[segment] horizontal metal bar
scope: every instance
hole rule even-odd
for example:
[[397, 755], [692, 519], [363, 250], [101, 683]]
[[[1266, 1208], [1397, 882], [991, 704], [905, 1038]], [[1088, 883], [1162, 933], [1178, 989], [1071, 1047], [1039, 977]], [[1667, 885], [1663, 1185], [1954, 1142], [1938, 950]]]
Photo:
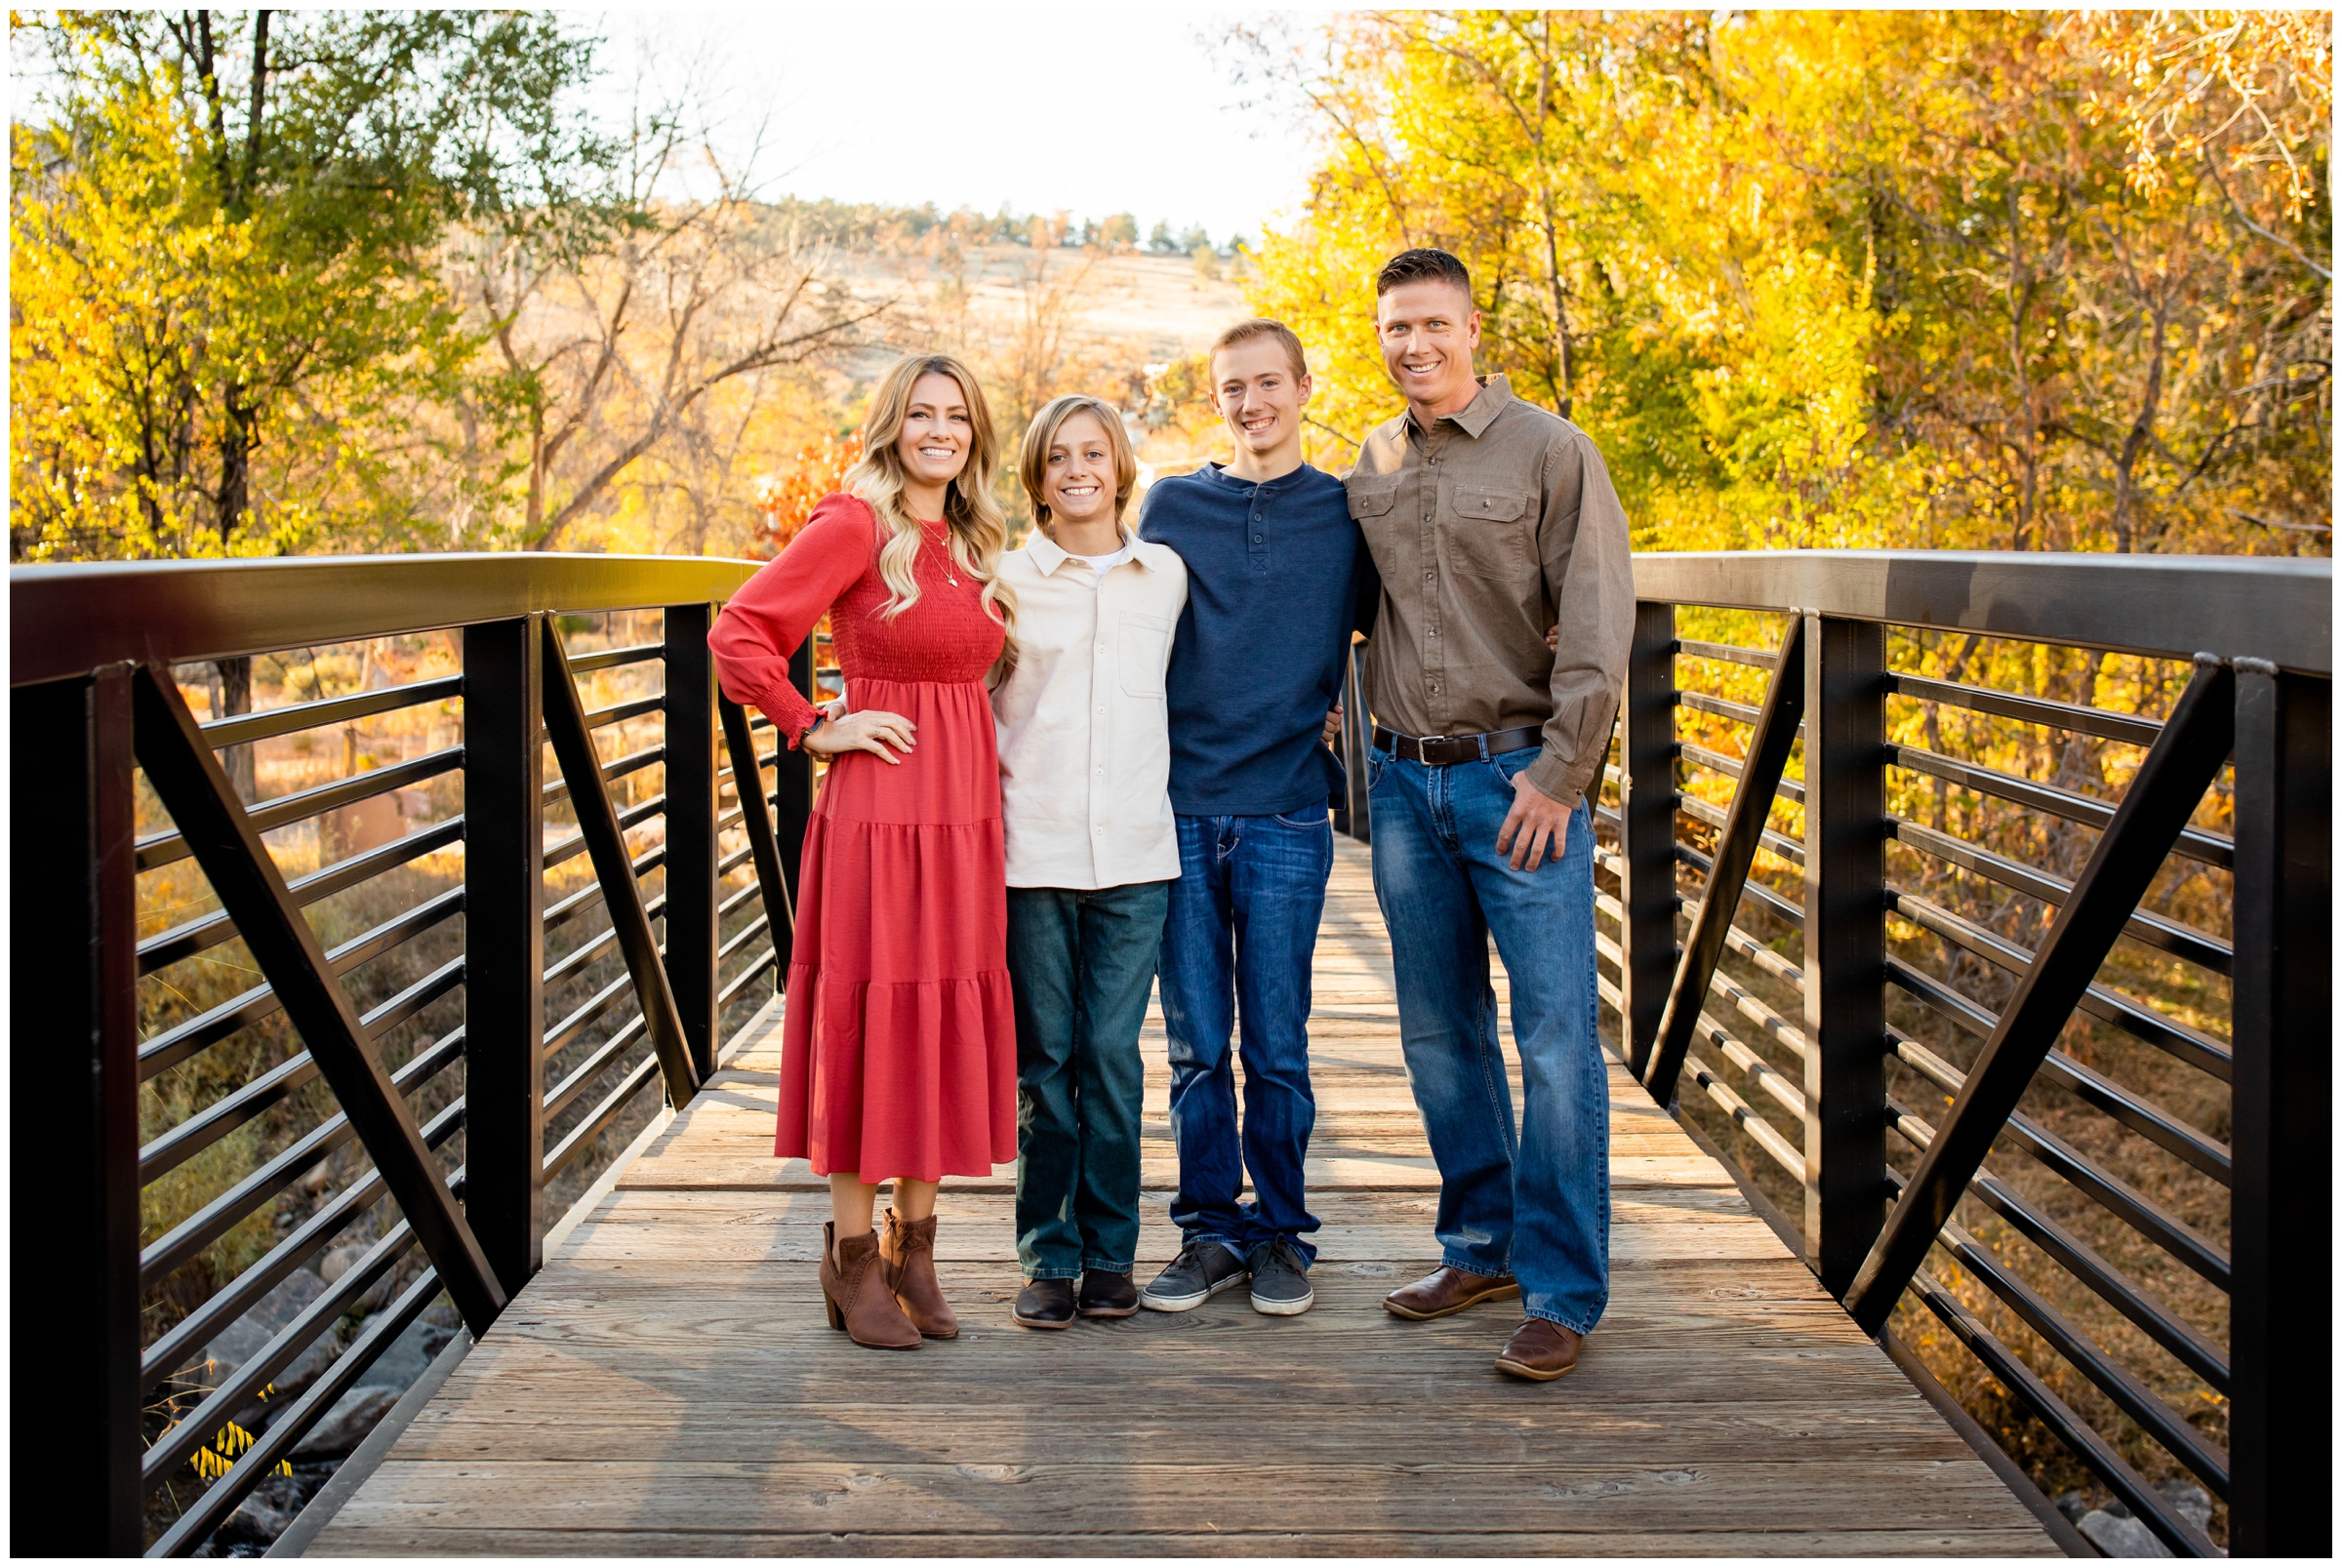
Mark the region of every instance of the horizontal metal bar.
[[435, 1269], [427, 1266], [385, 1310], [370, 1318], [360, 1336], [285, 1410], [271, 1419], [264, 1433], [236, 1458], [229, 1470], [205, 1491], [150, 1548], [153, 1556], [172, 1557], [189, 1553], [291, 1455], [302, 1438], [322, 1419], [424, 1310], [441, 1289]]
[[597, 1106], [593, 1112], [567, 1136], [545, 1159], [542, 1167], [545, 1180], [549, 1180], [566, 1168], [589, 1142], [600, 1135], [624, 1110], [628, 1103], [647, 1086], [659, 1080], [661, 1068], [657, 1054], [653, 1052], [644, 1057]]
[[[602, 765], [601, 771], [604, 781], [611, 781], [664, 762], [666, 758], [666, 746], [662, 744], [613, 760]], [[567, 780], [557, 780], [542, 787], [543, 804], [549, 806], [568, 799], [570, 791]]]
[[2167, 1545], [2190, 1555], [2208, 1556], [2217, 1554], [2210, 1543], [2178, 1518], [2167, 1500], [2160, 1495], [2097, 1433], [1932, 1276], [1920, 1268], [1910, 1287], [2002, 1386], [2123, 1501]]
[[[736, 911], [742, 905], [758, 896], [760, 892], [758, 885], [752, 880], [719, 904], [717, 912], [719, 920]], [[725, 868], [719, 864], [719, 877]]]
[[2015, 1275], [1957, 1224], [1947, 1224], [1937, 1242], [1978, 1278], [2056, 1352], [2074, 1366], [2114, 1404], [2207, 1485], [2215, 1497], [2226, 1499], [2229, 1492], [2228, 1455], [2203, 1441], [2196, 1430], [2096, 1344]]
[[[1903, 818], [1892, 816], [1885, 819], [1887, 835], [1948, 863], [2053, 906], [2061, 906], [2072, 891], [2072, 883]], [[2228, 945], [2201, 931], [2136, 908], [2125, 922], [2124, 934], [2134, 940], [2225, 976], [2233, 971], [2233, 951]]]
[[[390, 766], [366, 771], [342, 781], [271, 799], [251, 808], [248, 815], [255, 831], [264, 833], [318, 815], [332, 809], [397, 789], [461, 768], [464, 749], [458, 744]], [[137, 870], [143, 872], [187, 858], [191, 852], [177, 829], [169, 829], [137, 841]]]
[[664, 643], [649, 643], [571, 656], [566, 661], [572, 675], [662, 659], [664, 654]]
[[[618, 821], [622, 830], [628, 829], [664, 813], [666, 795], [663, 792], [618, 814]], [[586, 851], [586, 840], [583, 833], [576, 833], [556, 842], [545, 851], [543, 865], [546, 870]]]
[[424, 704], [460, 698], [464, 690], [464, 677], [458, 674], [235, 716], [215, 718], [198, 726], [207, 744], [219, 748], [335, 724]]
[[[2225, 1186], [2231, 1185], [2233, 1160], [2229, 1148], [2059, 1050], [2052, 1049], [2043, 1060], [2041, 1071], [2113, 1120], [2166, 1150]], [[1891, 956], [1887, 961], [1887, 979], [1979, 1039], [1991, 1037], [1999, 1016], [1940, 981]]]
[[[1800, 906], [1752, 877], [1743, 885], [1743, 897], [1754, 900], [1777, 917], [1794, 926], [1802, 928], [1803, 912]], [[1712, 859], [1686, 844], [1676, 841], [1676, 860], [1707, 877], [1712, 869]], [[1681, 906], [1693, 910], [1703, 900], [1681, 900]]]
[[[241, 1028], [273, 1015], [281, 1006], [271, 986], [263, 983], [142, 1043], [139, 1051], [141, 1083]], [[462, 894], [459, 888], [328, 950], [326, 957], [335, 976], [345, 974], [397, 945], [397, 941], [385, 941], [385, 934], [400, 929], [422, 912]], [[450, 911], [438, 913], [424, 925], [398, 937], [401, 942], [445, 918]]]
[[[543, 917], [543, 928], [549, 932], [579, 913], [599, 904], [605, 895], [597, 880], [547, 908]], [[666, 857], [666, 847], [663, 842], [630, 861], [631, 872], [638, 878], [663, 864]]]
[[[151, 1288], [277, 1195], [352, 1137], [346, 1117], [339, 1111], [142, 1251], [141, 1261], [141, 1289]], [[464, 1030], [461, 1025], [418, 1055], [393, 1074], [392, 1083], [402, 1095], [413, 1095], [464, 1054]], [[285, 1065], [309, 1063], [305, 1053]]]
[[[1738, 782], [1743, 772], [1742, 764], [1737, 760], [1691, 742], [1678, 742], [1676, 747], [1678, 754], [1695, 765]], [[1801, 804], [1805, 797], [1802, 782], [1785, 776], [1775, 787], [1779, 795]], [[1606, 771], [1615, 776], [1615, 769]]]
[[[304, 1050], [176, 1126], [140, 1151], [140, 1183], [147, 1185], [256, 1116], [290, 1098], [316, 1076], [317, 1069]], [[377, 1039], [462, 983], [464, 961], [459, 957], [393, 997], [366, 1017]]]
[[[617, 928], [613, 926], [603, 929], [544, 971], [543, 980], [547, 986], [594, 961], [595, 955], [617, 938]], [[666, 902], [666, 895], [649, 900], [645, 906], [645, 916], [650, 919], [658, 919], [664, 912]]]
[[1757, 707], [1693, 691], [1678, 691], [1676, 696], [1676, 705], [1726, 718], [1740, 724], [1755, 725], [1760, 715]]
[[1633, 558], [1636, 597], [1647, 601], [1778, 612], [1797, 605], [1811, 614], [2185, 660], [2200, 651], [2265, 658], [2290, 669], [2324, 675], [2332, 670], [2332, 562], [2324, 558], [2296, 560], [2136, 554], [1908, 550], [1647, 551]]
[[1677, 637], [1674, 649], [1678, 657], [1718, 660], [1769, 670], [1778, 666], [1778, 656], [1770, 652], [1737, 645], [1716, 643]]
[[[2234, 1055], [2225, 1043], [2175, 1024], [2120, 991], [2092, 984], [2078, 1010], [2114, 1025], [2224, 1082], [2233, 1082]], [[1940, 937], [2008, 972], [2022, 974], [2033, 962], [2033, 950], [2001, 938], [1926, 900], [1889, 884], [1886, 894], [1887, 908]]]
[[[2225, 1395], [2230, 1385], [2226, 1352], [2191, 1325], [2169, 1313], [2137, 1283], [1983, 1167], [1966, 1191], [2140, 1329], [2215, 1390]], [[1922, 1152], [1933, 1140], [1934, 1128], [1890, 1097], [1890, 1130]], [[1914, 1052], [1950, 1073], [1949, 1066], [1898, 1032], [1895, 1036], [1898, 1056], [1917, 1066]]]
[[[437, 849], [464, 839], [464, 819], [459, 816], [406, 835], [380, 848], [333, 864], [287, 885], [297, 904], [304, 907]], [[138, 971], [142, 978], [234, 937], [233, 921], [222, 911], [177, 926], [140, 943]]]
[[633, 718], [660, 711], [664, 705], [665, 696], [661, 693], [587, 711], [585, 715], [588, 731], [624, 722]]
[[545, 1094], [542, 1114], [548, 1125], [590, 1086], [630, 1045], [644, 1036], [647, 1027], [644, 1016], [638, 1013], [627, 1020], [582, 1063]]
[[547, 1062], [576, 1042], [579, 1035], [623, 997], [631, 994], [632, 983], [630, 975], [621, 975], [547, 1032], [541, 1058]]
[[[764, 932], [769, 922], [769, 916], [759, 913], [737, 934], [722, 944], [717, 952], [717, 960], [719, 964], [728, 959], [750, 940]], [[759, 891], [752, 887], [744, 891], [751, 894]]]
[[1888, 693], [1932, 702], [2076, 733], [2083, 733], [2135, 745], [2151, 746], [2163, 726], [2159, 720], [2052, 700], [2022, 696], [1986, 688], [1891, 671], [1886, 678]]
[[323, 1333], [329, 1331], [415, 1241], [411, 1226], [403, 1220], [353, 1266], [268, 1341], [259, 1353], [236, 1368], [183, 1419], [158, 1436], [142, 1455], [142, 1479], [147, 1491], [157, 1487], [218, 1434], [236, 1414]]
[[[2114, 820], [2114, 804], [1949, 758], [1920, 747], [1890, 744], [1884, 748], [1887, 766], [1904, 768], [2103, 830]], [[2225, 868], [2233, 867], [2234, 842], [2225, 836], [2192, 829], [2183, 830], [2171, 852]]]
[[1801, 1151], [1726, 1085], [1698, 1056], [1687, 1054], [1682, 1065], [1682, 1072], [1700, 1086], [1760, 1148], [1801, 1182], [1804, 1163]]
[[61, 678], [118, 662], [181, 663], [303, 647], [319, 647], [548, 612], [588, 613], [726, 600], [761, 564], [684, 555], [643, 556], [510, 551], [90, 563], [11, 568], [11, 684]]
[[1806, 1098], [1800, 1090], [1759, 1054], [1730, 1032], [1709, 1012], [1704, 1009], [1698, 1015], [1694, 1037], [1717, 1046], [1727, 1059], [1750, 1082], [1802, 1121], [1807, 1111]]
[[767, 947], [719, 991], [718, 1008], [729, 1004], [755, 977], [775, 968], [775, 949]]
[[[1760, 829], [1759, 842], [1764, 849], [1801, 867], [1805, 862], [1803, 844], [1772, 828]], [[1683, 794], [1678, 796], [1678, 809], [1695, 820], [1720, 829], [1725, 825], [1726, 811], [1694, 795]]]

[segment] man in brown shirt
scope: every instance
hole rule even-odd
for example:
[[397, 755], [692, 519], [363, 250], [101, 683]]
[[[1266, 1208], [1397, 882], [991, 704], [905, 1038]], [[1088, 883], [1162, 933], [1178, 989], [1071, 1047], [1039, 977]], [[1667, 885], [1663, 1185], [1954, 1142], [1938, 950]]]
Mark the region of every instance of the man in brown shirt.
[[[1386, 366], [1409, 407], [1367, 438], [1346, 482], [1349, 503], [1382, 576], [1382, 598], [1365, 668], [1375, 738], [1368, 765], [1375, 886], [1393, 940], [1402, 1037], [1413, 1089], [1443, 1182], [1435, 1227], [1444, 1266], [1386, 1299], [1393, 1313], [1416, 1319], [1443, 1316], [1487, 1300], [1521, 1298], [1525, 1318], [1497, 1358], [1499, 1371], [1543, 1382], [1566, 1374], [1607, 1302], [1607, 1079], [1597, 1040], [1590, 812], [1627, 663], [1635, 606], [1628, 526], [1598, 451], [1580, 428], [1474, 372], [1480, 326], [1463, 263], [1442, 251], [1411, 250], [1392, 260], [1378, 277], [1378, 331]], [[1486, 947], [1492, 935], [1508, 971], [1525, 1095], [1517, 1140], [1495, 1017]]]

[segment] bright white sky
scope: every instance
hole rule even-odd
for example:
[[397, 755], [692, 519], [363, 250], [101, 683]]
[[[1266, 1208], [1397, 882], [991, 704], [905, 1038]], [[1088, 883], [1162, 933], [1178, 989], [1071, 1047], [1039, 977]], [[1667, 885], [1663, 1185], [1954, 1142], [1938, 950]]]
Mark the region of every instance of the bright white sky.
[[598, 96], [623, 117], [639, 62], [667, 82], [695, 64], [721, 90], [728, 113], [725, 137], [745, 151], [758, 117], [770, 110], [760, 170], [770, 193], [891, 204], [1070, 214], [1075, 219], [1132, 212], [1143, 235], [1160, 219], [1176, 231], [1200, 222], [1218, 243], [1238, 232], [1257, 239], [1272, 215], [1295, 207], [1306, 190], [1311, 149], [1296, 118], [1283, 108], [1244, 108], [1227, 46], [1213, 54], [1236, 13], [1199, 6], [894, 4], [881, 0], [836, 0], [816, 7], [616, 9], [601, 16], [607, 69]]

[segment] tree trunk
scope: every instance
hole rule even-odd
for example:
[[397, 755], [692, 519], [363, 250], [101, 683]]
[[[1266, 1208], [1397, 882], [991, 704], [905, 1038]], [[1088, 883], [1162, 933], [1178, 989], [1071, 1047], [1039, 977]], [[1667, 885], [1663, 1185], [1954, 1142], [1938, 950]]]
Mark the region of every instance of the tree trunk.
[[[222, 716], [241, 715], [252, 710], [252, 662], [250, 656], [215, 661], [222, 691]], [[257, 776], [253, 744], [246, 744], [227, 748], [222, 760], [229, 782], [244, 804], [251, 805], [257, 797]]]

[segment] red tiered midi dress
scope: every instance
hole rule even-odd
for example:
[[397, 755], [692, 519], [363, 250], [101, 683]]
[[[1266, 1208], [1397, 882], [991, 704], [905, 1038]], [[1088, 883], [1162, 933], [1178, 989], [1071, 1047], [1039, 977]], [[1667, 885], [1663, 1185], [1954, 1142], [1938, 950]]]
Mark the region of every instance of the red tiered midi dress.
[[915, 746], [895, 765], [859, 750], [832, 758], [804, 843], [793, 957], [788, 968], [776, 1156], [807, 1156], [816, 1174], [859, 1173], [865, 1181], [985, 1174], [1016, 1156], [1016, 1044], [1005, 950], [1005, 873], [995, 732], [984, 678], [1002, 649], [1004, 631], [979, 602], [982, 585], [950, 561], [944, 523], [929, 524], [914, 567], [922, 596], [899, 618], [881, 615], [892, 594], [878, 572], [879, 524], [859, 498], [832, 494], [818, 505], [805, 530], [743, 587], [720, 616], [708, 638], [725, 695], [767, 713], [793, 748], [816, 714], [787, 677], [787, 659], [828, 612], [852, 711], [894, 711], [914, 723]]

